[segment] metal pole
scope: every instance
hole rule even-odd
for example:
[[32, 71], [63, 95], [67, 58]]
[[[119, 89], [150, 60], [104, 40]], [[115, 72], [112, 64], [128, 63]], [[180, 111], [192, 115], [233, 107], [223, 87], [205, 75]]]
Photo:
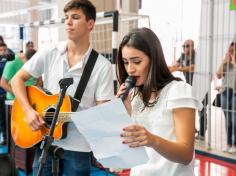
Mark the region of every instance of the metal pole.
[[209, 37], [208, 35], [209, 40], [209, 44], [208, 61], [209, 59], [208, 68], [208, 111], [209, 115], [208, 116], [208, 141], [207, 145], [208, 149], [211, 149], [211, 113], [212, 115], [211, 110], [211, 85], [213, 68], [212, 69], [213, 53], [213, 38], [214, 20], [214, 0], [210, 0], [209, 7], [209, 21], [210, 19], [209, 28]]

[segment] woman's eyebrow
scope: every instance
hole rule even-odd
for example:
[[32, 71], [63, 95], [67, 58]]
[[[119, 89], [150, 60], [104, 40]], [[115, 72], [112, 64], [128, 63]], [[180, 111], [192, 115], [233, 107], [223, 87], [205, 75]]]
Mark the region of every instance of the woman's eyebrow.
[[[131, 60], [140, 59], [140, 57], [136, 56], [133, 57], [127, 58]], [[126, 60], [128, 59], [123, 57], [122, 60]]]

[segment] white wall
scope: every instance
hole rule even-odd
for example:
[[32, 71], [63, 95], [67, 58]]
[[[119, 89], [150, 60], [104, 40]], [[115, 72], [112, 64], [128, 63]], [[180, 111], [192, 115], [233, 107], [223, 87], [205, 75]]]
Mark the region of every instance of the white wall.
[[150, 16], [151, 25], [151, 29], [155, 32], [161, 41], [166, 58], [168, 65], [171, 65], [174, 59], [174, 47], [176, 47], [176, 57], [178, 58], [181, 52], [181, 46], [184, 40], [190, 38], [194, 40], [197, 47], [199, 32], [200, 16], [201, 0], [142, 0], [142, 9], [138, 12], [141, 14], [145, 14]]

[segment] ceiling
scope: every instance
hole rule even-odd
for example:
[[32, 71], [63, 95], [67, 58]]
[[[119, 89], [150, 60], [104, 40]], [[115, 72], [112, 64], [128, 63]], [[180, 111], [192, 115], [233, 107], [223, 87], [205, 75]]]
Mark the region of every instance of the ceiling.
[[32, 22], [33, 21], [40, 21], [49, 19], [52, 17], [52, 13], [53, 11], [57, 11], [57, 1], [55, 0], [1, 0], [0, 13], [0, 20], [1, 24], [10, 24], [15, 25]]

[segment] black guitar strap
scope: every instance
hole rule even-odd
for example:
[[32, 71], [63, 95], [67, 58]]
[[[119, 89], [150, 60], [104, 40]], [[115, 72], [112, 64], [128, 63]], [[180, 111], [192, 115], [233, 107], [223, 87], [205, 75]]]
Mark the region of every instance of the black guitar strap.
[[98, 57], [98, 53], [94, 50], [92, 48], [90, 55], [86, 64], [83, 72], [79, 83], [76, 91], [73, 98], [71, 100], [72, 107], [72, 111], [74, 112], [76, 111], [78, 107], [86, 87], [91, 74], [95, 64]]

